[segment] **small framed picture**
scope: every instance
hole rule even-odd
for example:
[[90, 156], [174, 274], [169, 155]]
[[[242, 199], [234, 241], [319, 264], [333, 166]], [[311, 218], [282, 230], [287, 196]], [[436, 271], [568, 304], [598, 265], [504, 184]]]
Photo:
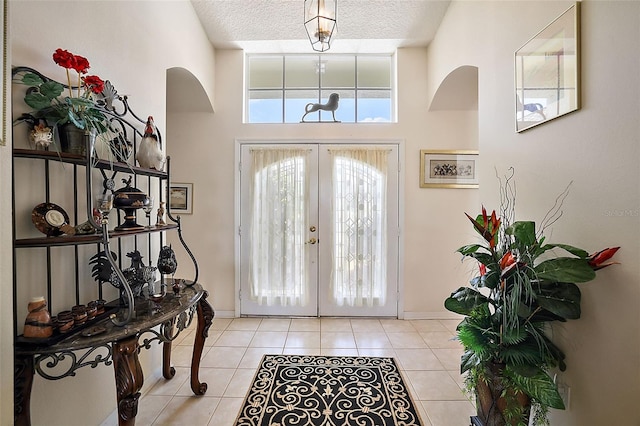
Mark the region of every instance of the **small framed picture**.
[[169, 206], [171, 213], [180, 214], [192, 214], [193, 200], [193, 183], [171, 183], [169, 193]]
[[479, 184], [478, 171], [478, 160], [479, 156], [478, 151], [464, 150], [420, 150], [420, 188], [478, 188]]

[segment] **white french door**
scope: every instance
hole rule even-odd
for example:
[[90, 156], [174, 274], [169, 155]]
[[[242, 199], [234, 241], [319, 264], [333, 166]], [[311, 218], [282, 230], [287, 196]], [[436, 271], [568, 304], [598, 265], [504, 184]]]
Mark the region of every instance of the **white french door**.
[[276, 145], [242, 144], [241, 148], [240, 199], [240, 311], [241, 315], [340, 316], [397, 316], [398, 236], [398, 145], [355, 145], [351, 146], [323, 144]]

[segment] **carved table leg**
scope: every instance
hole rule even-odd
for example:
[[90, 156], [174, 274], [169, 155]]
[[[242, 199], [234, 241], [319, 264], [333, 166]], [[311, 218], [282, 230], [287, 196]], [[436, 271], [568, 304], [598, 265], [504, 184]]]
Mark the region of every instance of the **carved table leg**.
[[134, 336], [124, 340], [113, 343], [113, 359], [115, 375], [118, 407], [118, 421], [120, 426], [131, 426], [135, 425], [135, 418], [137, 414], [139, 394], [144, 382], [143, 373], [138, 357], [138, 337]]
[[[167, 341], [163, 343], [163, 377], [168, 380], [173, 378], [175, 375], [175, 368], [171, 366], [171, 359], [172, 341]], [[174, 317], [170, 322], [171, 323], [166, 325], [167, 329], [165, 335], [172, 336], [174, 327], [175, 319]]]
[[195, 395], [204, 395], [207, 389], [207, 383], [200, 383], [198, 375], [201, 357], [205, 340], [208, 335], [208, 330], [211, 325], [214, 315], [213, 307], [205, 300], [208, 296], [208, 292], [204, 291], [202, 296], [197, 305], [197, 314], [198, 320], [191, 365], [191, 388]]
[[31, 424], [30, 417], [30, 400], [32, 387], [34, 376], [34, 360], [32, 355], [15, 355], [14, 368], [14, 421], [16, 426], [28, 426]]

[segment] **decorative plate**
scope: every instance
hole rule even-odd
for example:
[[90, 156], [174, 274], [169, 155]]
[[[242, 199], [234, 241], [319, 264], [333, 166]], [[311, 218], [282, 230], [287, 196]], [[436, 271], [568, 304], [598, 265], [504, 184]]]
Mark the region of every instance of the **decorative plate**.
[[69, 223], [69, 215], [59, 206], [52, 203], [41, 203], [34, 208], [32, 212], [32, 221], [37, 229], [44, 234], [48, 236], [61, 236], [64, 232], [59, 228], [62, 226]]

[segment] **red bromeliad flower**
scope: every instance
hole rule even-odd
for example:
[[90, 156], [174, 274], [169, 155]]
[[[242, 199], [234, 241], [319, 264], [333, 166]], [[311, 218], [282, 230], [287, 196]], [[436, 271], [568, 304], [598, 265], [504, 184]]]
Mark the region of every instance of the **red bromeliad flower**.
[[588, 259], [588, 263], [594, 270], [598, 270], [611, 265], [615, 264], [619, 264], [619, 262], [610, 262], [604, 263], [612, 257], [617, 252], [620, 247], [616, 247], [612, 248], [607, 248], [591, 255]]
[[481, 263], [479, 263], [479, 270], [480, 276], [482, 276], [486, 275], [487, 270], [485, 265]]
[[473, 224], [475, 228], [489, 244], [491, 249], [495, 248], [497, 242], [497, 238], [498, 232], [501, 222], [497, 217], [495, 210], [494, 209], [490, 217], [487, 214], [486, 210], [483, 205], [482, 210], [482, 222], [479, 221], [480, 216], [476, 219], [474, 219], [466, 213], [465, 214]]

